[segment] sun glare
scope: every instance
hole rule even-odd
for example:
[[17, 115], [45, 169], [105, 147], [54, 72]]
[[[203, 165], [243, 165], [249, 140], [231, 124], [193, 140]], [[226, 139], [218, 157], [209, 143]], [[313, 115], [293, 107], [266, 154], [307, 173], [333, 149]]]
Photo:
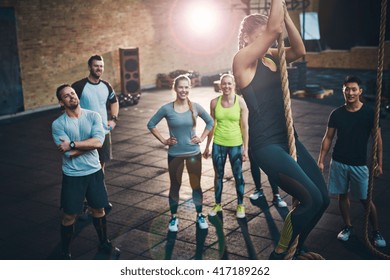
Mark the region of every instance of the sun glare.
[[198, 33], [203, 33], [201, 34], [214, 32], [217, 25], [217, 19], [218, 21], [217, 14], [218, 14], [214, 6], [206, 1], [197, 1], [196, 3], [189, 6], [187, 11], [188, 17], [188, 24], [191, 30], [192, 31]]
[[185, 49], [191, 53], [209, 54], [217, 52], [231, 43], [231, 38], [235, 33], [234, 26], [231, 19], [232, 13], [229, 5], [230, 1], [216, 0], [174, 0], [172, 3], [169, 13], [169, 26], [171, 34], [176, 44]]

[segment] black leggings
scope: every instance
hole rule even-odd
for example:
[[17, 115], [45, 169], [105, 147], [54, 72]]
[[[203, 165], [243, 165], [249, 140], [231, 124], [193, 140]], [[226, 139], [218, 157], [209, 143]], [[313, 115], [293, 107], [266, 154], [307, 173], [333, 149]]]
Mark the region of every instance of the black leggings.
[[281, 234], [281, 238], [278, 245], [287, 249], [299, 234], [299, 241], [298, 246], [301, 247], [310, 232], [317, 223], [328, 206], [330, 202], [325, 181], [316, 163], [309, 153], [298, 139], [296, 139], [297, 163], [288, 153], [288, 146], [280, 144], [271, 144], [252, 151], [252, 156], [256, 162], [264, 171], [280, 188], [299, 201], [298, 206], [290, 211], [285, 221]]
[[[256, 191], [260, 191], [262, 189], [261, 176], [261, 170], [259, 166], [256, 163], [250, 151], [249, 150], [249, 155], [250, 169], [253, 181], [254, 181]], [[272, 191], [273, 195], [275, 195], [279, 194], [279, 189], [277, 184], [270, 179], [272, 178], [268, 178]]]
[[197, 213], [201, 213], [202, 211], [203, 195], [200, 183], [201, 181], [201, 176], [202, 166], [201, 164], [202, 158], [200, 153], [194, 156], [184, 157], [173, 157], [168, 155], [168, 167], [170, 179], [170, 183], [169, 200], [170, 210], [172, 215], [177, 213], [178, 206], [179, 200], [179, 193], [182, 182], [182, 178], [184, 167], [184, 160], [186, 163], [186, 167], [189, 175], [190, 185], [192, 189], [192, 195], [195, 206]]

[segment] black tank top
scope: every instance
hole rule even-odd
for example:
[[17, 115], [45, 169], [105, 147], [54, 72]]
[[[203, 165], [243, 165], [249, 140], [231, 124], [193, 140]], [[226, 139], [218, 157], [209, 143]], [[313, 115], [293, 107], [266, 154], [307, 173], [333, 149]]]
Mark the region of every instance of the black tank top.
[[[283, 96], [281, 86], [280, 71], [278, 66], [277, 72], [273, 72], [263, 64], [261, 59], [259, 59], [257, 65], [255, 76], [248, 86], [240, 90], [247, 105], [249, 110], [249, 142], [251, 149], [257, 149], [269, 144], [287, 144], [287, 131], [284, 113]], [[278, 65], [278, 60], [269, 55], [266, 55]]]

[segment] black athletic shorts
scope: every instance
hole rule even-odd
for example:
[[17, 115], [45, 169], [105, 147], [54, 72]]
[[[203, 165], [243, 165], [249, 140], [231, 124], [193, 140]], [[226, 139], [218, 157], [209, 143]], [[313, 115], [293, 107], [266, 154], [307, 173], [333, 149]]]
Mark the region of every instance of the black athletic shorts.
[[99, 159], [100, 163], [104, 163], [109, 162], [112, 158], [112, 150], [111, 137], [111, 133], [109, 133], [105, 135], [105, 139], [102, 147], [98, 149], [97, 148], [99, 155]]
[[63, 173], [61, 196], [61, 207], [65, 213], [71, 215], [82, 213], [84, 199], [88, 200], [88, 204], [91, 208], [98, 209], [105, 208], [108, 204], [108, 197], [104, 179], [104, 174], [102, 170], [100, 170], [92, 174], [84, 176], [68, 176]]

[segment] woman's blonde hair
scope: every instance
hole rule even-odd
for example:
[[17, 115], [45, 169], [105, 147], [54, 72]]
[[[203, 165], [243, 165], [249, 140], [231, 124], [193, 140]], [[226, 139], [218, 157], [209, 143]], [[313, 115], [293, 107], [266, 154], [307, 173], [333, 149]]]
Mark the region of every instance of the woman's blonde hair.
[[268, 16], [256, 13], [247, 16], [243, 19], [240, 25], [240, 27], [238, 39], [238, 45], [239, 49], [240, 49], [244, 48], [247, 44], [244, 40], [244, 36], [245, 34], [249, 35], [253, 32], [259, 27], [262, 26], [267, 25], [268, 20]]
[[[187, 81], [190, 87], [191, 87], [191, 80], [187, 75], [183, 74], [178, 76], [174, 79], [172, 86], [172, 88], [175, 92], [177, 89], [177, 85], [179, 81], [183, 80]], [[189, 110], [190, 110], [192, 114], [193, 126], [194, 128], [196, 125], [196, 119], [193, 108], [192, 103], [188, 97], [187, 96], [188, 107], [189, 105]]]
[[220, 82], [222, 82], [222, 80], [226, 77], [230, 77], [232, 79], [233, 83], [235, 83], [235, 79], [233, 75], [229, 73], [224, 73], [226, 74], [222, 74], [220, 78]]

